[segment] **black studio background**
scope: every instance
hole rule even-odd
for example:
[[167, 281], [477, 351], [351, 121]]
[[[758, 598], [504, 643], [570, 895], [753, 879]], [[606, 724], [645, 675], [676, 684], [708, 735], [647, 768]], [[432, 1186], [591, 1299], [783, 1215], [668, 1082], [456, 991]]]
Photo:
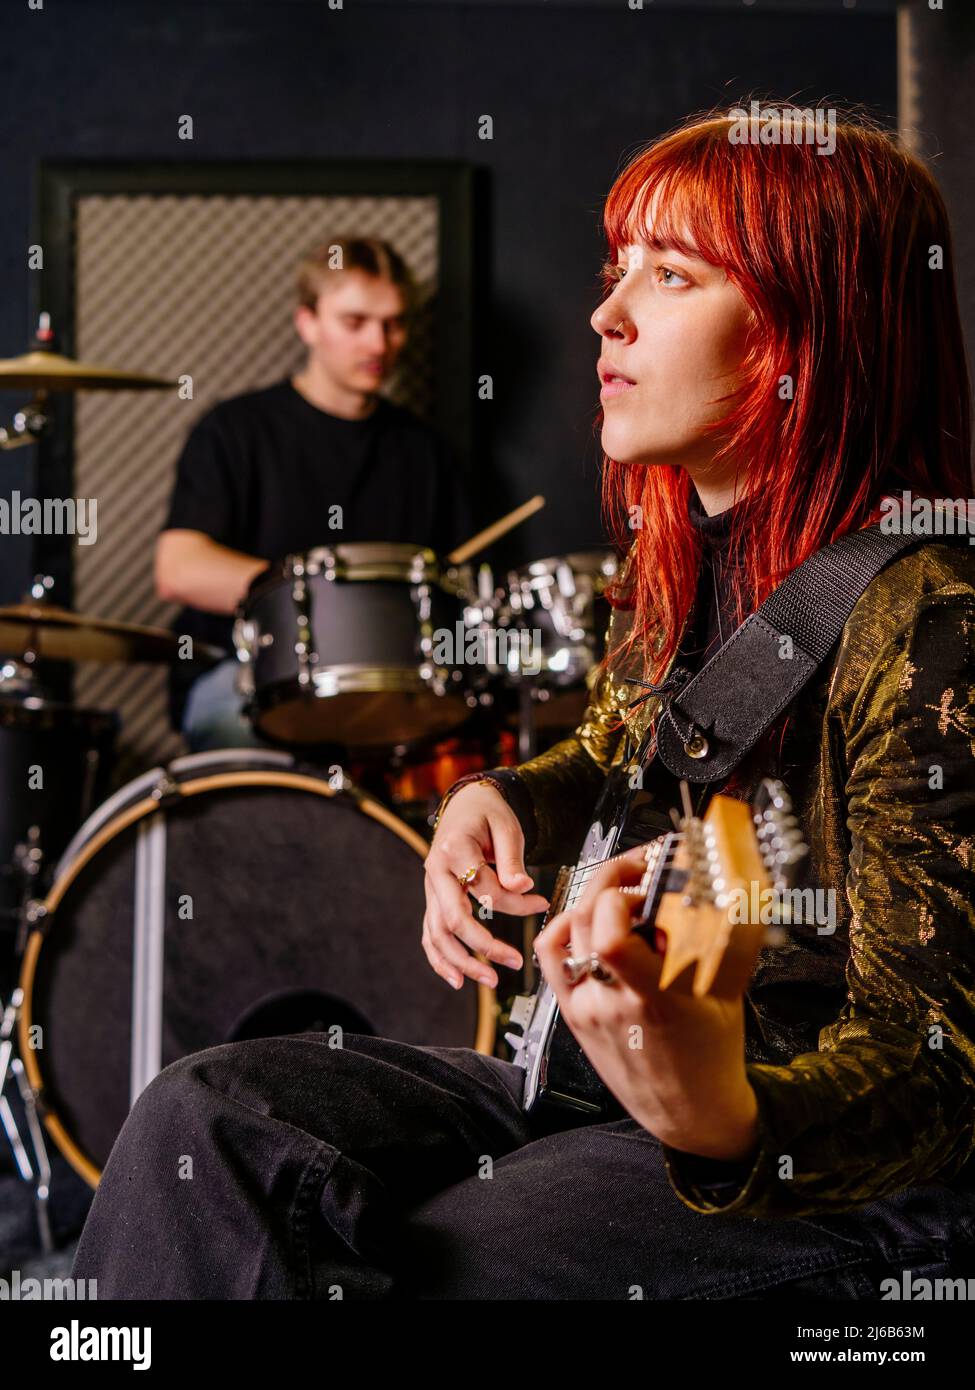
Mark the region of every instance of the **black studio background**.
[[[40, 159], [449, 159], [470, 161], [480, 173], [482, 222], [474, 370], [494, 377], [494, 401], [476, 403], [472, 467], [477, 521], [487, 522], [538, 490], [549, 505], [495, 552], [497, 560], [523, 561], [599, 543], [596, 341], [588, 320], [599, 298], [597, 271], [602, 252], [599, 209], [622, 163], [637, 147], [695, 110], [751, 94], [784, 94], [795, 100], [856, 100], [893, 125], [898, 113], [897, 14], [889, 0], [819, 3], [647, 3], [636, 11], [624, 0], [349, 0], [337, 11], [324, 0], [44, 0], [42, 10], [30, 10], [29, 0], [4, 0], [0, 8], [4, 57], [0, 154], [5, 196], [0, 202], [0, 357], [24, 352], [32, 323], [31, 273], [26, 269], [36, 165]], [[937, 101], [921, 115], [934, 122], [958, 117], [959, 158], [944, 167], [962, 181], [962, 97], [940, 76], [943, 65], [963, 63], [952, 15], [932, 14], [918, 6], [918, 49], [929, 46]], [[31, 538], [6, 536], [0, 552], [0, 602], [16, 601], [35, 569]], [[38, 495], [33, 446], [2, 455], [3, 490]], [[176, 139], [176, 117], [185, 110], [195, 115], [192, 144]], [[494, 141], [477, 139], [477, 121], [484, 112], [494, 116]], [[23, 393], [0, 393], [3, 419], [24, 403]]]

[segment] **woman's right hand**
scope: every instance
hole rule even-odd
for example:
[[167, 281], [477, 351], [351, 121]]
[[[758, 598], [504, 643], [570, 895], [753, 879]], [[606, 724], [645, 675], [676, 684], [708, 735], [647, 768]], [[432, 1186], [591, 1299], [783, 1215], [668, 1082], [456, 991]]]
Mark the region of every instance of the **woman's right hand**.
[[[425, 863], [426, 910], [421, 943], [433, 970], [457, 989], [465, 976], [494, 988], [498, 984], [496, 972], [473, 953], [479, 952], [492, 961], [515, 968], [522, 966], [522, 956], [515, 948], [494, 937], [472, 909], [470, 893], [478, 900], [479, 910], [523, 916], [544, 912], [549, 904], [543, 896], [526, 891], [534, 885], [524, 867], [524, 836], [518, 819], [499, 791], [489, 784], [470, 784], [457, 791], [446, 804]], [[467, 889], [458, 880], [473, 866], [481, 866]]]

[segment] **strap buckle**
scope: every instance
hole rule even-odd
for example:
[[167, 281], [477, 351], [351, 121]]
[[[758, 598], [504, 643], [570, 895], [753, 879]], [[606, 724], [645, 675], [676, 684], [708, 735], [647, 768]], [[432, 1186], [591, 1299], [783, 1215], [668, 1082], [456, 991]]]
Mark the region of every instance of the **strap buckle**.
[[669, 716], [679, 735], [686, 754], [693, 759], [700, 759], [707, 755], [709, 744], [703, 733], [674, 704], [675, 697], [679, 694], [693, 677], [693, 673], [683, 666], [676, 665], [661, 683], [653, 683], [637, 679], [628, 680], [628, 684], [641, 686], [647, 692], [628, 704], [627, 710], [632, 711], [654, 696], [661, 696], [661, 715]]

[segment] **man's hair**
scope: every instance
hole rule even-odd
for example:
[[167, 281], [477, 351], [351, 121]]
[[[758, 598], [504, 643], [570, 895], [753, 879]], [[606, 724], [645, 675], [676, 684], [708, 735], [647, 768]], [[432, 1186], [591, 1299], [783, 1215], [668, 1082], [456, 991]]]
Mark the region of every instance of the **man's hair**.
[[[734, 584], [740, 621], [795, 567], [820, 547], [879, 518], [881, 496], [908, 490], [920, 497], [968, 495], [971, 487], [970, 392], [945, 203], [928, 168], [874, 122], [848, 109], [835, 119], [835, 146], [829, 153], [812, 142], [732, 139], [733, 113], [699, 115], [638, 152], [614, 183], [604, 208], [604, 229], [612, 256], [637, 240], [671, 243], [700, 255], [725, 270], [752, 313], [739, 387], [721, 400], [729, 407], [720, 423], [708, 427], [719, 441], [718, 458], [738, 459], [745, 493], [735, 508], [733, 547], [746, 526], [753, 543], [742, 550]], [[659, 677], [675, 649], [693, 601], [701, 547], [686, 512], [691, 477], [677, 465], [627, 465], [605, 458], [602, 495], [607, 519], [624, 549], [633, 541], [628, 581], [610, 592], [611, 603], [635, 610], [626, 648], [640, 643], [649, 671]], [[772, 126], [789, 103], [761, 102], [761, 124]]]
[[390, 280], [403, 292], [408, 311], [416, 305], [418, 286], [407, 264], [391, 244], [379, 238], [339, 236], [317, 245], [304, 256], [296, 271], [296, 288], [298, 303], [315, 311], [320, 294], [344, 272], [357, 269], [375, 277]]

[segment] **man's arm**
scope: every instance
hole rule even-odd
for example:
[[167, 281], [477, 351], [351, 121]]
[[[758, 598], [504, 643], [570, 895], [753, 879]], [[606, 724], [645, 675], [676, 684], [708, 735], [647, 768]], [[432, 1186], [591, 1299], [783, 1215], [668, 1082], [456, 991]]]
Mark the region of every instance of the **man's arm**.
[[157, 596], [165, 602], [176, 602], [211, 613], [228, 614], [233, 612], [255, 576], [267, 568], [267, 562], [221, 544], [205, 533], [189, 529], [170, 529], [161, 533], [156, 544], [154, 577]]
[[190, 431], [178, 461], [168, 513], [156, 546], [154, 572], [156, 592], [161, 600], [216, 614], [232, 614], [254, 576], [267, 567], [267, 561], [252, 555], [247, 547], [252, 529], [246, 519], [253, 510], [248, 452], [234, 434], [220, 405], [206, 413]]

